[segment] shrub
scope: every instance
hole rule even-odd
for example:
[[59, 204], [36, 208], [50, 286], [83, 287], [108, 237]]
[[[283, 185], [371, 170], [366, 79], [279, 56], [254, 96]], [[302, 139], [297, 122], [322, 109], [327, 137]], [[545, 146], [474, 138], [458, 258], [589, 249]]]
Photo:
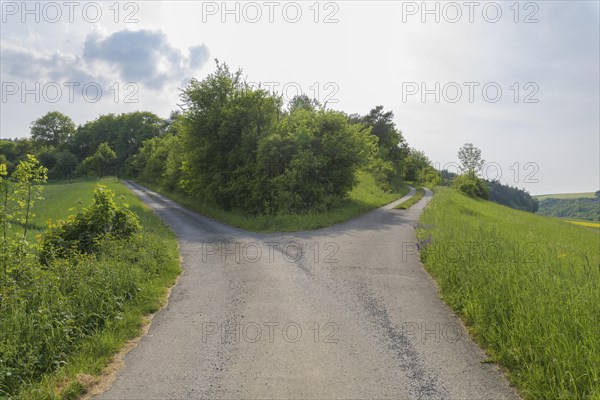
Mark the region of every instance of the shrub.
[[468, 174], [457, 176], [454, 180], [453, 185], [461, 192], [471, 197], [477, 197], [485, 199], [489, 199], [489, 188], [484, 180], [472, 175]]
[[66, 220], [51, 224], [41, 238], [40, 260], [46, 264], [53, 257], [66, 257], [74, 253], [93, 253], [102, 239], [107, 238], [124, 239], [129, 237], [140, 230], [139, 220], [133, 212], [125, 208], [119, 210], [114, 201], [114, 193], [99, 183], [94, 192], [94, 203], [76, 215], [70, 217]]

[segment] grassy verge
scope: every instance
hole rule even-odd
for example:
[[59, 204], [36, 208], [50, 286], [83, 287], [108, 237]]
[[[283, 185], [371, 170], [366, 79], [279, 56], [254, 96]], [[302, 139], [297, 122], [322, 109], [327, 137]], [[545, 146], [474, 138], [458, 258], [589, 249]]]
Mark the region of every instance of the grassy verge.
[[510, 378], [525, 398], [600, 398], [600, 336], [598, 332], [600, 309], [600, 255], [598, 251], [600, 232], [565, 223], [560, 220], [518, 211], [492, 203], [468, 198], [450, 189], [440, 189], [420, 219], [423, 228], [418, 231], [422, 260], [441, 287], [443, 298], [468, 324], [475, 338], [487, 351], [491, 359], [500, 363], [509, 373]]
[[423, 198], [425, 194], [425, 190], [421, 187], [418, 187], [415, 194], [408, 199], [396, 206], [395, 209], [400, 209], [404, 210], [408, 209], [418, 202]]
[[[9, 290], [0, 287], [0, 293], [6, 301], [0, 307], [0, 398], [6, 397], [20, 399], [71, 399], [83, 394], [127, 341], [139, 335], [146, 321], [145, 316], [157, 311], [164, 303], [166, 291], [174, 282], [180, 271], [176, 237], [157, 217], [122, 184], [113, 179], [106, 179], [100, 182], [116, 193], [115, 199], [118, 204], [127, 203], [138, 216], [142, 227], [141, 234], [125, 241], [106, 241], [97, 255], [62, 261], [44, 268], [31, 262], [29, 269], [20, 274], [22, 281]], [[64, 218], [91, 203], [93, 190], [97, 182], [49, 183], [44, 190], [45, 199], [35, 204], [32, 237], [44, 228], [46, 220]]]
[[221, 221], [250, 231], [261, 232], [288, 232], [317, 229], [346, 221], [376, 208], [392, 202], [404, 196], [409, 192], [409, 188], [405, 185], [391, 193], [383, 191], [376, 183], [373, 177], [369, 173], [359, 172], [358, 177], [358, 183], [349, 194], [349, 198], [345, 199], [339, 207], [325, 212], [316, 212], [297, 215], [267, 215], [252, 217], [238, 213], [225, 211], [215, 206], [179, 193], [167, 192], [154, 185], [142, 182], [142, 184], [171, 198], [179, 203], [192, 210]]

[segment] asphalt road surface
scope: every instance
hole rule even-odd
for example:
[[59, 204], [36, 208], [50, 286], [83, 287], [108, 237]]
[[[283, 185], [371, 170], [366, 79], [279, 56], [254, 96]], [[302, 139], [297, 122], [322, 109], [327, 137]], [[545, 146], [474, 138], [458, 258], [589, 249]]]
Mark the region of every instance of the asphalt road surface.
[[173, 288], [168, 305], [155, 316], [147, 335], [125, 358], [125, 366], [110, 389], [96, 398], [105, 399], [286, 398], [326, 399], [335, 398], [450, 399], [517, 399], [516, 393], [495, 365], [484, 363], [485, 355], [469, 338], [461, 322], [439, 298], [435, 283], [423, 269], [416, 250], [414, 226], [432, 192], [409, 210], [393, 210], [396, 202], [350, 221], [321, 230], [288, 234], [257, 234], [244, 231], [198, 215], [155, 193], [131, 183], [131, 188], [170, 225], [179, 237], [184, 270], [177, 285]]

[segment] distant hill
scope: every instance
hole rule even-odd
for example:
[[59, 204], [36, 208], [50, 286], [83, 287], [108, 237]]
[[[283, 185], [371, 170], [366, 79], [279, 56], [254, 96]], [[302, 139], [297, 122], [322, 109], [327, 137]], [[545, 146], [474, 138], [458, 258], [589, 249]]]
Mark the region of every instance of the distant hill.
[[592, 221], [600, 221], [600, 190], [599, 192], [558, 194], [541, 196], [535, 196], [539, 200], [538, 214], [563, 218]]
[[584, 192], [582, 193], [566, 193], [556, 194], [536, 195], [532, 197], [539, 199], [538, 200], [548, 199], [546, 198], [563, 199], [588, 198], [594, 198], [596, 193], [592, 192]]

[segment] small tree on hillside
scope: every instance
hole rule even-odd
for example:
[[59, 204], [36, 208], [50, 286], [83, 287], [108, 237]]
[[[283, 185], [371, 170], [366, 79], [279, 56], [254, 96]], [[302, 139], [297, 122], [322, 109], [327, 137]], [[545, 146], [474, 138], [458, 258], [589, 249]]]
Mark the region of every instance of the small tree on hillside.
[[461, 163], [461, 169], [463, 173], [467, 173], [471, 177], [475, 177], [478, 171], [482, 169], [485, 163], [481, 156], [481, 150], [476, 147], [471, 143], [467, 143], [460, 148], [458, 153], [458, 157]]
[[452, 184], [460, 191], [465, 194], [472, 197], [489, 198], [489, 188], [487, 183], [482, 179], [477, 176], [477, 172], [481, 170], [485, 162], [481, 157], [481, 150], [477, 148], [471, 143], [467, 143], [459, 149], [458, 156], [461, 163], [460, 168], [462, 172], [462, 175], [455, 177]]

